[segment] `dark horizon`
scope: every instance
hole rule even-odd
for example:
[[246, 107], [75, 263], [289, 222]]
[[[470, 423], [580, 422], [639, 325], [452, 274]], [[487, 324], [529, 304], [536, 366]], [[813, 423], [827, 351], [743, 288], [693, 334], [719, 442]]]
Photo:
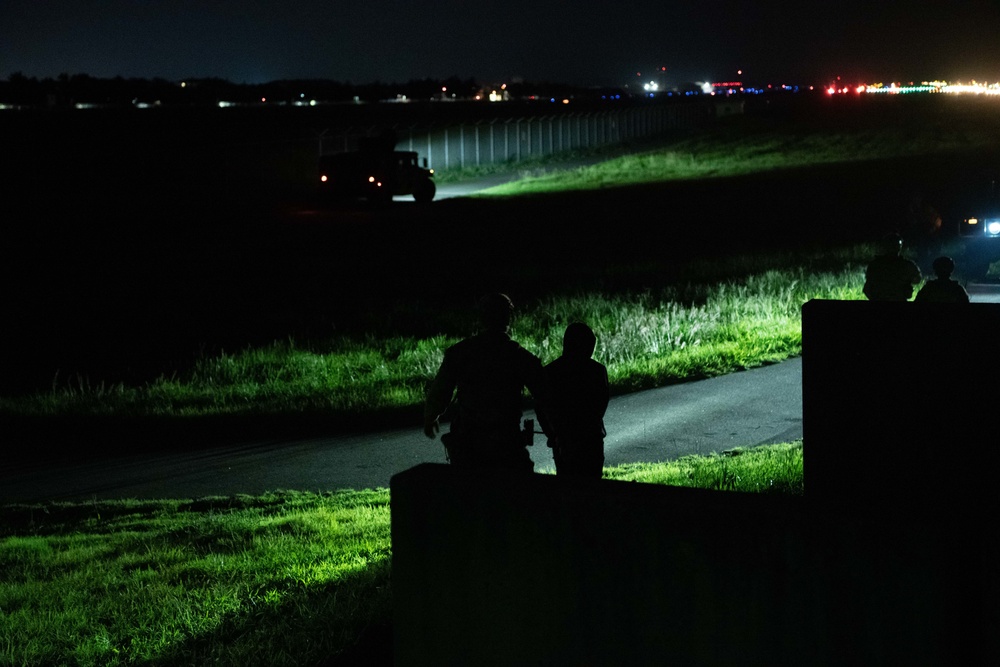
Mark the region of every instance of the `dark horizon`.
[[1000, 5], [983, 0], [928, 7], [892, 0], [874, 5], [856, 0], [834, 3], [802, 3], [792, 6], [772, 0], [746, 5], [725, 0], [707, 0], [697, 5], [639, 0], [613, 7], [590, 0], [570, 6], [543, 0], [484, 1], [444, 0], [432, 8], [383, 1], [326, 3], [310, 0], [282, 4], [226, 0], [208, 5], [110, 0], [97, 6], [56, 0], [40, 12], [36, 2], [10, 0], [0, 30], [0, 78], [16, 73], [42, 79], [83, 72], [98, 78], [199, 79], [216, 78], [247, 85], [294, 80], [333, 80], [357, 84], [457, 77], [492, 84], [520, 81], [558, 81], [574, 86], [625, 86], [654, 76], [666, 88], [689, 82], [741, 80], [755, 86], [788, 84], [824, 86], [839, 79], [850, 84], [935, 79], [953, 81], [1000, 80], [1000, 55], [992, 46], [994, 25], [1000, 25]]

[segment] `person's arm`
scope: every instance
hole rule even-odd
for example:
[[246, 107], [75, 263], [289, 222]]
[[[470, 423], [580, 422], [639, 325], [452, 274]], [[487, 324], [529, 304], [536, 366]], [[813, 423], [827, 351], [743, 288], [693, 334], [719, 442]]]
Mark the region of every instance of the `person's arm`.
[[607, 369], [602, 363], [601, 367], [602, 375], [602, 398], [600, 406], [600, 414], [602, 421], [607, 410], [610, 400], [610, 389]]
[[424, 432], [427, 437], [433, 439], [440, 430], [439, 419], [442, 413], [448, 408], [451, 403], [456, 385], [456, 381], [452, 369], [453, 364], [447, 352], [436, 376], [429, 386], [426, 395], [424, 410]]
[[550, 440], [554, 440], [558, 432], [551, 413], [551, 389], [549, 379], [540, 361], [534, 354], [526, 353], [524, 361], [525, 366], [524, 373], [524, 383], [533, 398], [535, 405], [535, 413], [542, 430]]

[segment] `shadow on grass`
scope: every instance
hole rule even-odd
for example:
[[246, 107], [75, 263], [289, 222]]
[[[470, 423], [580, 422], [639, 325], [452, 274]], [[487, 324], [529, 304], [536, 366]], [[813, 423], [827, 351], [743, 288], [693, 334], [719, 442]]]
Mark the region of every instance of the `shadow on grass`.
[[314, 587], [290, 582], [281, 603], [271, 606], [264, 604], [227, 616], [215, 630], [172, 646], [161, 655], [141, 663], [150, 667], [183, 664], [237, 664], [242, 666], [315, 665], [322, 667], [343, 667], [349, 665], [367, 665], [377, 667], [392, 664], [392, 647], [390, 561], [386, 559], [375, 566], [332, 583]]

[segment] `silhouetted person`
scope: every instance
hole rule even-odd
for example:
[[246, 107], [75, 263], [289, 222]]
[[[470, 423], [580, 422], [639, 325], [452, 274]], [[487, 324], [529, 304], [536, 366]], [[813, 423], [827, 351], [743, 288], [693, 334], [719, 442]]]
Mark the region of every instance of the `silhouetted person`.
[[534, 465], [527, 450], [521, 427], [523, 389], [527, 387], [538, 404], [544, 403], [546, 392], [542, 365], [539, 359], [510, 338], [509, 330], [513, 314], [513, 304], [505, 294], [490, 294], [480, 302], [481, 332], [446, 349], [442, 364], [427, 393], [424, 416], [424, 433], [432, 440], [439, 429], [439, 418], [450, 405], [454, 394], [458, 412], [451, 421], [450, 432], [441, 436], [451, 464], [470, 469], [507, 469], [531, 472]]
[[598, 479], [602, 477], [604, 462], [604, 438], [606, 434], [603, 420], [609, 401], [609, 385], [606, 367], [592, 358], [596, 343], [595, 333], [586, 324], [578, 322], [569, 325], [564, 334], [562, 355], [544, 368], [551, 393], [546, 412], [550, 421], [558, 425], [558, 435], [549, 438], [558, 475], [576, 475]]
[[943, 256], [935, 259], [932, 266], [937, 277], [925, 284], [917, 294], [914, 300], [920, 302], [936, 302], [969, 303], [970, 299], [968, 293], [960, 283], [951, 278], [955, 266], [954, 261], [949, 257]]
[[866, 278], [863, 290], [866, 297], [872, 301], [908, 301], [913, 295], [914, 286], [921, 281], [921, 272], [915, 263], [901, 255], [902, 241], [899, 236], [891, 235], [883, 238], [881, 253], [870, 262], [866, 270]]

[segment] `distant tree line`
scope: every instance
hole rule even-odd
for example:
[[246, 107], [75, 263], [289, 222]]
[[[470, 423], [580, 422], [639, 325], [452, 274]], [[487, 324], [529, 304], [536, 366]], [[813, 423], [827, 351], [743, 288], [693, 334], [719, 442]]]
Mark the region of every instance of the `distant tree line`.
[[[90, 104], [106, 106], [151, 105], [210, 105], [222, 102], [252, 103], [264, 100], [272, 103], [331, 102], [372, 102], [405, 98], [415, 100], [453, 99], [468, 100], [490, 93], [495, 87], [455, 76], [442, 80], [431, 79], [413, 80], [403, 84], [377, 82], [362, 84], [315, 79], [282, 80], [259, 84], [234, 83], [220, 78], [195, 78], [182, 81], [170, 81], [160, 78], [147, 79], [118, 77], [98, 78], [83, 74], [61, 74], [57, 77], [40, 79], [15, 72], [5, 81], [0, 81], [0, 103], [19, 106], [40, 107], [64, 107], [79, 104]], [[610, 94], [625, 94], [625, 90], [602, 90], [545, 82], [533, 83], [517, 82], [507, 84], [505, 90], [510, 99], [528, 99], [532, 97], [557, 97], [592, 98]]]

